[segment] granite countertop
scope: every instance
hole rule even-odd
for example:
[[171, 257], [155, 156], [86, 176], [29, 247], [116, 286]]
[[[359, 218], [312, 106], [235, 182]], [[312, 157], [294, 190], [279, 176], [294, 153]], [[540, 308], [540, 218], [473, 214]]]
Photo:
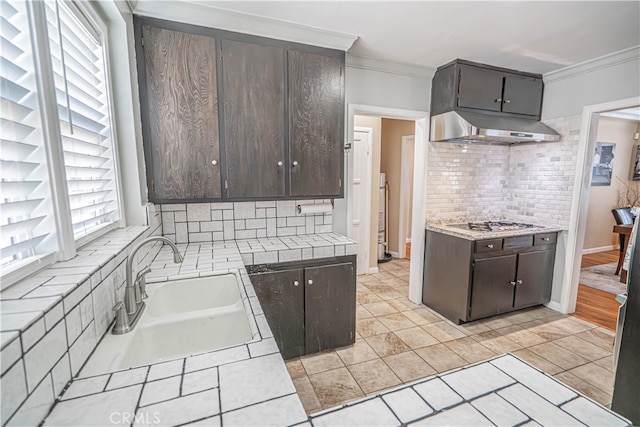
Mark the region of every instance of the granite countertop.
[[82, 371], [63, 392], [56, 405], [45, 420], [43, 425], [80, 425], [143, 424], [175, 425], [200, 421], [204, 425], [256, 425], [260, 424], [291, 425], [307, 421], [307, 417], [271, 332], [244, 266], [259, 263], [293, 261], [355, 254], [357, 247], [354, 241], [335, 233], [184, 244], [177, 245], [184, 257], [182, 264], [173, 264], [173, 255], [169, 247], [163, 247], [151, 264], [152, 271], [147, 275], [148, 283], [229, 273], [238, 274], [243, 290], [242, 297], [255, 332], [252, 340], [244, 344], [179, 359], [93, 376], [85, 376]]
[[528, 235], [540, 233], [557, 232], [563, 231], [563, 229], [559, 227], [536, 225], [534, 227], [520, 230], [490, 231], [479, 231], [469, 230], [452, 226], [454, 223], [449, 224], [443, 223], [427, 223], [426, 230], [439, 232], [445, 234], [470, 240], [477, 240], [501, 238], [515, 236]]

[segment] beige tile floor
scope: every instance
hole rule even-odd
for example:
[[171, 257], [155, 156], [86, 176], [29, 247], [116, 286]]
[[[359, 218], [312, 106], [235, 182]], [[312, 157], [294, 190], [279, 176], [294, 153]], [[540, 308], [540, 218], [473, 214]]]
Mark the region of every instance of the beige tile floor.
[[379, 265], [380, 273], [357, 277], [356, 340], [354, 345], [330, 351], [288, 360], [286, 364], [306, 411], [312, 413], [370, 395], [374, 395], [383, 390], [505, 353], [510, 352], [602, 404], [610, 407], [614, 375], [612, 352], [614, 334], [609, 331], [571, 316], [564, 315], [544, 307], [532, 308], [461, 325], [455, 325], [423, 305], [416, 305], [408, 300], [409, 260], [395, 260]]

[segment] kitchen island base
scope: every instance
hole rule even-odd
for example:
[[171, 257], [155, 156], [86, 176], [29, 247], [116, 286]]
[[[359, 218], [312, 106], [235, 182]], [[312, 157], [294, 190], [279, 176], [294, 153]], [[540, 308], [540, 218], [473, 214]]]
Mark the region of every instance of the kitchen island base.
[[427, 229], [425, 245], [425, 268], [423, 280], [423, 303], [453, 322], [458, 324], [516, 310], [546, 303], [550, 300], [557, 233], [551, 232], [475, 240]]

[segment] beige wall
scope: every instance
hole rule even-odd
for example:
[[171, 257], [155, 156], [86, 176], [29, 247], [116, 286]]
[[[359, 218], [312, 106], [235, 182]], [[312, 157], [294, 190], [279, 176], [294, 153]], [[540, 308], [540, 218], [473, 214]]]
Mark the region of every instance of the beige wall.
[[386, 181], [389, 182], [389, 209], [388, 216], [389, 222], [388, 245], [388, 251], [397, 253], [399, 250], [398, 244], [400, 199], [400, 187], [402, 172], [401, 158], [402, 136], [413, 135], [415, 131], [415, 121], [388, 119], [382, 119], [381, 155], [380, 158], [380, 172], [386, 173]]
[[617, 207], [618, 191], [625, 188], [621, 180], [628, 185], [639, 181], [631, 181], [632, 155], [633, 147], [639, 142], [633, 140], [633, 135], [637, 130], [638, 122], [627, 120], [601, 116], [599, 120], [596, 142], [607, 142], [616, 144], [611, 186], [592, 186], [590, 192], [586, 231], [584, 245], [584, 249], [600, 248], [618, 244], [617, 236], [611, 232], [615, 222], [610, 210]]
[[378, 190], [378, 178], [380, 171], [381, 143], [381, 129], [382, 119], [378, 117], [358, 116], [354, 116], [354, 126], [359, 127], [368, 127], [373, 129], [372, 158], [371, 200], [370, 233], [369, 267], [373, 268], [377, 267], [377, 252], [378, 208], [379, 201]]

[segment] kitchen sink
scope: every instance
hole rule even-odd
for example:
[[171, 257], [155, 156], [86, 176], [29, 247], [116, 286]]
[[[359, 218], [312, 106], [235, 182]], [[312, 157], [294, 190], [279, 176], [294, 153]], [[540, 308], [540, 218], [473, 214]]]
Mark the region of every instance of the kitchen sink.
[[135, 329], [127, 334], [115, 335], [110, 332], [105, 336], [94, 352], [81, 372], [82, 377], [101, 374], [217, 350], [251, 341], [253, 337], [251, 326], [240, 292], [241, 281], [234, 273], [201, 278], [177, 280], [147, 285], [147, 292], [150, 297], [146, 301], [147, 307]]

